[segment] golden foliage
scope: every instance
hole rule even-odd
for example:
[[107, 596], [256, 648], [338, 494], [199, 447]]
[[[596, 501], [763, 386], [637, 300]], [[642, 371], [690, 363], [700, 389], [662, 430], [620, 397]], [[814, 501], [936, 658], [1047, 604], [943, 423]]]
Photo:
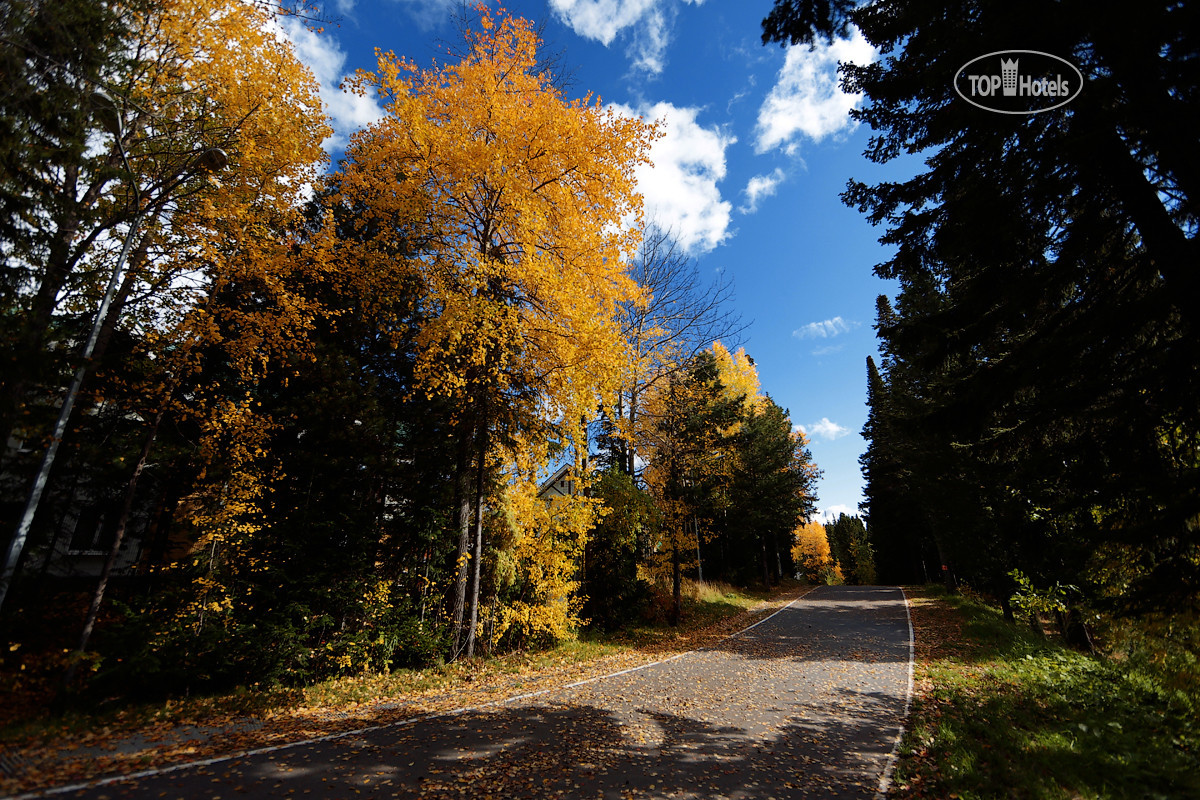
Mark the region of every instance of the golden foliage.
[[794, 532], [794, 544], [792, 550], [793, 560], [797, 567], [802, 568], [809, 582], [820, 583], [830, 582], [836, 570], [824, 525], [814, 520], [799, 526]]
[[644, 451], [647, 461], [642, 477], [661, 515], [662, 524], [658, 527], [651, 545], [650, 568], [656, 582], [663, 585], [676, 583], [679, 571], [695, 566], [699, 541], [706, 533], [697, 513], [694, 487], [725, 471], [723, 453], [717, 442], [722, 433], [710, 425], [698, 423], [713, 400], [713, 385], [704, 379], [678, 370], [668, 375], [665, 382], [650, 386], [643, 400]]
[[[512, 551], [526, 594], [495, 613], [491, 629], [500, 636], [518, 626], [525, 636], [561, 637], [576, 620], [575, 565], [596, 508], [583, 496], [554, 502], [551, 508], [536, 500], [536, 476], [545, 470], [552, 447], [587, 442], [580, 420], [614, 398], [629, 359], [616, 319], [620, 304], [639, 295], [624, 266], [637, 242], [627, 223], [640, 219], [641, 200], [634, 190], [633, 169], [644, 161], [654, 128], [606, 109], [591, 96], [570, 102], [537, 67], [538, 38], [527, 20], [494, 14], [480, 5], [479, 30], [467, 34], [467, 53], [460, 61], [423, 70], [391, 53], [380, 53], [375, 73], [360, 72], [351, 83], [358, 92], [377, 91], [387, 116], [352, 138], [345, 170], [333, 181], [334, 203], [360, 210], [353, 222], [362, 244], [343, 250], [345, 271], [366, 286], [416, 286], [427, 314], [417, 335], [416, 391], [455, 400], [463, 422], [474, 430], [474, 446], [508, 476], [504, 500], [518, 532]], [[503, 436], [490, 435], [503, 422]]]
[[[247, 545], [259, 526], [274, 468], [266, 448], [272, 421], [262, 418], [249, 390], [265, 373], [304, 351], [305, 333], [321, 310], [299, 297], [291, 277], [315, 262], [297, 257], [287, 230], [296, 223], [306, 186], [311, 185], [325, 157], [320, 144], [330, 131], [322, 112], [315, 79], [278, 32], [270, 6], [238, 0], [167, 0], [140, 9], [135, 25], [141, 66], [118, 91], [132, 116], [125, 120], [125, 148], [143, 212], [148, 258], [137, 265], [141, 281], [173, 289], [159, 291], [146, 321], [145, 348], [156, 351], [161, 395], [167, 396], [206, 365], [196, 355], [201, 350], [227, 364], [229, 382], [207, 381], [192, 384], [180, 411], [199, 422], [199, 481], [183, 508], [196, 536], [193, 557], [200, 569], [193, 603], [180, 611], [196, 627], [230, 610], [221, 570], [260, 570]], [[228, 166], [213, 175], [200, 168], [201, 154], [219, 147], [228, 157]]]
[[[372, 242], [375, 252], [406, 253], [406, 267], [418, 274], [437, 314], [422, 331], [418, 374], [425, 392], [460, 398], [475, 397], [479, 383], [498, 393], [537, 377], [546, 414], [574, 418], [595, 408], [597, 393], [612, 394], [627, 360], [614, 321], [618, 304], [638, 293], [623, 267], [636, 242], [623, 221], [640, 216], [640, 198], [634, 191], [632, 168], [643, 162], [651, 131], [644, 123], [617, 115], [589, 97], [568, 102], [536, 68], [537, 39], [528, 21], [506, 17], [498, 21], [483, 7], [479, 32], [468, 35], [469, 53], [458, 63], [422, 71], [391, 53], [380, 54], [377, 73], [360, 73], [353, 83], [361, 92], [373, 87], [384, 101], [387, 117], [354, 137], [339, 189], [345, 200], [364, 199], [366, 211], [356, 223], [362, 231], [377, 227], [391, 232]], [[420, 231], [418, 241], [410, 241], [413, 226]]]
[[718, 373], [722, 386], [722, 396], [732, 401], [742, 397], [743, 410], [748, 413], [753, 411], [761, 405], [761, 387], [756, 368], [743, 347], [732, 353], [719, 341], [713, 343], [713, 352], [716, 358]]
[[517, 641], [556, 641], [570, 638], [581, 621], [578, 615], [583, 600], [578, 595], [578, 564], [590, 531], [605, 511], [599, 501], [581, 494], [556, 497], [546, 500], [537, 497], [537, 482], [514, 477], [505, 494], [506, 508], [517, 529], [511, 551], [522, 590], [518, 597], [502, 606], [492, 627], [494, 642], [506, 636]]
[[[164, 304], [190, 310], [206, 295], [232, 281], [253, 278], [263, 291], [282, 292], [283, 269], [277, 247], [279, 230], [293, 220], [325, 159], [320, 142], [331, 132], [321, 111], [317, 82], [280, 34], [270, 6], [239, 0], [166, 0], [133, 9], [137, 69], [119, 85], [107, 87], [116, 95], [124, 133], [120, 147], [114, 146], [113, 161], [129, 167], [132, 179], [119, 184], [110, 202], [125, 207], [136, 193], [150, 256], [141, 265], [146, 283], [158, 282], [156, 313], [160, 322]], [[204, 156], [220, 149], [228, 164], [215, 172]], [[164, 275], [186, 275], [190, 280], [162, 283]], [[195, 283], [196, 271], [204, 271], [206, 280]]]

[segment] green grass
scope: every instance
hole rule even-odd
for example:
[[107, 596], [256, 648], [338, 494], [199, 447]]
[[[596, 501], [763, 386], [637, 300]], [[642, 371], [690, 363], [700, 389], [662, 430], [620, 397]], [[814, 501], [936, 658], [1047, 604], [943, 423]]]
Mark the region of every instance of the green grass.
[[893, 797], [1020, 798], [1200, 798], [1200, 726], [1196, 699], [1169, 687], [1166, 678], [1127, 662], [1095, 657], [1071, 650], [1024, 627], [1005, 623], [998, 611], [963, 597], [937, 597], [952, 610], [919, 604], [914, 608], [919, 637], [933, 638], [961, 623], [962, 634], [918, 661], [917, 680], [932, 688], [916, 703], [903, 741]]

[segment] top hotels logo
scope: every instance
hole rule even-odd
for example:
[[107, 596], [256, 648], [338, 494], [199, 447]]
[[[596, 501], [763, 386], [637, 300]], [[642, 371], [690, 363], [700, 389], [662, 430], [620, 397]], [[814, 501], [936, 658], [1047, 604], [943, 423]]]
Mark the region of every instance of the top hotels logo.
[[1061, 107], [1077, 97], [1082, 89], [1083, 80], [1081, 72], [1071, 63], [1057, 56], [1039, 51], [1023, 50], [1011, 50], [989, 53], [972, 60], [959, 69], [955, 77], [955, 90], [964, 100], [982, 109], [1003, 114], [1034, 114]]
[[1015, 59], [1008, 61], [1001, 59], [1002, 84], [1004, 96], [1015, 96], [1017, 92], [1017, 77], [1018, 61]]

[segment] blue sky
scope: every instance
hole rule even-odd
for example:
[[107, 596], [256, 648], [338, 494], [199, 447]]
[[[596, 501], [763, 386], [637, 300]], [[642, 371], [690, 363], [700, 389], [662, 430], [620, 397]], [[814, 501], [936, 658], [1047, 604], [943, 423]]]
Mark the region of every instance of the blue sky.
[[[676, 232], [705, 276], [724, 272], [734, 277], [737, 310], [752, 323], [744, 346], [757, 363], [762, 386], [809, 435], [813, 456], [824, 473], [818, 487], [821, 512], [856, 513], [863, 486], [857, 459], [866, 445], [859, 433], [866, 419], [866, 357], [878, 353], [873, 330], [875, 297], [895, 289], [872, 275], [872, 266], [888, 257], [875, 229], [838, 199], [850, 177], [870, 182], [897, 177], [896, 168], [873, 165], [862, 156], [870, 132], [851, 123], [846, 110], [860, 100], [840, 93], [835, 72], [838, 60], [864, 62], [876, 56], [858, 36], [815, 50], [762, 45], [760, 23], [772, 4], [707, 0], [514, 0], [505, 5], [510, 12], [545, 23], [544, 37], [573, 75], [570, 96], [593, 93], [633, 114], [665, 119], [666, 135], [650, 154], [656, 165], [638, 175], [649, 217]], [[322, 84], [322, 96], [337, 133], [325, 146], [336, 158], [350, 133], [381, 114], [374, 100], [338, 92], [341, 78], [359, 68], [372, 69], [377, 46], [427, 67], [459, 35], [452, 21], [458, 0], [331, 0], [324, 13], [337, 21], [318, 35], [289, 20], [285, 28]]]

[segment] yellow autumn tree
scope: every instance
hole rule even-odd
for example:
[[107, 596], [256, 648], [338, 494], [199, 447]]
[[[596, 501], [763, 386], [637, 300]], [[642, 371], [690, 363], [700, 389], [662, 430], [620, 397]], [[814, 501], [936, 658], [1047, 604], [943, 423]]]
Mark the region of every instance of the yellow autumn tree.
[[[180, 609], [180, 621], [197, 627], [232, 609], [221, 574], [256, 567], [247, 553], [271, 471], [265, 448], [271, 422], [256, 413], [251, 389], [267, 370], [303, 350], [306, 330], [320, 310], [302, 300], [289, 277], [312, 262], [297, 258], [287, 231], [296, 222], [305, 186], [314, 182], [325, 159], [320, 143], [331, 132], [322, 113], [317, 82], [278, 31], [274, 9], [269, 4], [239, 0], [167, 0], [139, 8], [136, 26], [137, 69], [107, 88], [122, 125], [114, 150], [129, 171], [113, 202], [138, 204], [140, 224], [125, 235], [137, 237], [119, 295], [124, 298], [157, 286], [140, 307], [126, 309], [125, 324], [141, 328], [145, 348], [158, 355], [157, 386], [145, 386], [145, 396], [195, 420], [201, 433], [198, 451], [202, 477], [183, 509], [195, 537], [195, 557], [206, 562], [192, 603]], [[198, 380], [199, 370], [212, 368], [216, 357], [229, 381]], [[221, 161], [200, 169], [216, 152]], [[186, 386], [186, 405], [175, 397]], [[203, 347], [207, 363], [194, 355]]]
[[[320, 310], [304, 302], [287, 281], [304, 262], [296, 257], [286, 231], [296, 223], [306, 187], [316, 179], [325, 159], [320, 143], [331, 131], [322, 113], [316, 80], [279, 33], [272, 5], [240, 0], [164, 0], [130, 8], [132, 68], [106, 83], [103, 112], [116, 132], [110, 139], [112, 170], [104, 202], [115, 208], [133, 208], [135, 219], [108, 242], [98, 244], [93, 259], [104, 265], [127, 240], [131, 242], [124, 275], [106, 323], [136, 332], [144, 347], [169, 362], [164, 369], [178, 385], [182, 373], [199, 367], [192, 354], [197, 344], [219, 347], [235, 372], [251, 381], [276, 359], [303, 345], [303, 331]], [[218, 299], [232, 291], [256, 297], [255, 308], [238, 311]]]
[[[458, 573], [454, 594], [454, 625], [466, 637], [461, 649], [472, 653], [477, 622], [486, 469], [491, 462], [509, 468], [510, 493], [529, 493], [553, 446], [585, 448], [583, 421], [601, 402], [611, 402], [627, 359], [615, 319], [619, 303], [632, 300], [639, 292], [624, 268], [636, 242], [626, 222], [640, 218], [640, 197], [634, 192], [633, 168], [644, 161], [653, 128], [608, 110], [590, 96], [568, 101], [537, 66], [538, 39], [529, 22], [479, 7], [478, 30], [469, 32], [462, 60], [423, 70], [391, 53], [380, 53], [376, 73], [359, 73], [353, 87], [378, 91], [387, 116], [353, 137], [345, 170], [336, 182], [339, 201], [362, 210], [355, 224], [365, 243], [357, 263], [404, 271], [409, 282], [419, 284], [428, 315], [418, 336], [417, 390], [458, 403]], [[523, 502], [515, 505], [525, 517], [518, 526], [528, 536], [535, 506]], [[584, 517], [566, 515], [582, 531], [589, 523]], [[474, 597], [467, 603], [467, 584], [474, 574]]]
[[[197, 448], [201, 480], [186, 505], [198, 551], [210, 563], [177, 621], [199, 627], [210, 614], [227, 613], [233, 605], [223, 594], [218, 559], [229, 561], [226, 543], [244, 541], [253, 527], [262, 490], [262, 457], [266, 426], [253, 415], [250, 388], [268, 363], [294, 351], [314, 313], [285, 284], [296, 263], [285, 230], [294, 223], [305, 183], [312, 181], [324, 157], [319, 145], [329, 130], [321, 113], [316, 81], [273, 27], [274, 13], [269, 5], [235, 0], [166, 1], [129, 7], [123, 30], [129, 52], [124, 69], [108, 73], [89, 100], [107, 133], [109, 171], [89, 189], [97, 206], [119, 221], [80, 258], [98, 274], [118, 280], [97, 346], [98, 355], [118, 327], [134, 337], [147, 368], [134, 373], [139, 383], [106, 387], [124, 394], [124, 407], [147, 421], [144, 443], [127, 486], [111, 553], [119, 548], [139, 478], [165, 414], [191, 416], [201, 433]], [[201, 349], [219, 358], [235, 386], [200, 380]], [[79, 650], [85, 649], [114, 559], [109, 555], [87, 616]], [[230, 318], [229, 287], [244, 296], [255, 295], [254, 311]], [[83, 291], [65, 302], [87, 308], [101, 288], [84, 280]]]
[[826, 583], [835, 580], [836, 566], [832, 557], [824, 525], [814, 520], [797, 527], [794, 533], [794, 544], [792, 550], [793, 563], [803, 571], [807, 580], [812, 583]]
[[[257, 414], [252, 389], [268, 370], [304, 353], [306, 329], [321, 311], [296, 292], [294, 275], [315, 262], [297, 257], [288, 230], [296, 224], [306, 188], [316, 180], [325, 159], [320, 143], [331, 131], [322, 113], [317, 82], [279, 31], [273, 5], [240, 0], [168, 0], [150, 7], [142, 24], [147, 63], [121, 90], [139, 110], [129, 122], [131, 162], [145, 164], [145, 181], [174, 171], [162, 142], [185, 142], [192, 153], [220, 147], [229, 163], [177, 198], [165, 198], [145, 235], [160, 247], [161, 257], [145, 260], [141, 280], [161, 280], [161, 274], [189, 273], [191, 281], [157, 311], [175, 314], [177, 324], [162, 330], [164, 351], [182, 354], [192, 347], [205, 346], [210, 362], [218, 354], [234, 385], [204, 380], [190, 396], [188, 412], [196, 417], [203, 435], [200, 452], [206, 482], [193, 495], [191, 520], [199, 537], [195, 553], [205, 559], [221, 558], [238, 569], [256, 568], [244, 554], [272, 468], [265, 449], [271, 422]], [[199, 604], [219, 608], [220, 587], [204, 587]]]
[[757, 371], [753, 361], [746, 353], [744, 348], [740, 348], [733, 354], [720, 342], [713, 342], [712, 350], [715, 356], [719, 379], [722, 385], [722, 395], [728, 400], [740, 400], [744, 413], [750, 413], [762, 403], [761, 386]]
[[[11, 165], [27, 215], [16, 256], [26, 286], [5, 296], [6, 311], [21, 321], [13, 342], [15, 368], [0, 380], [0, 437], [6, 437], [40, 372], [28, 367], [65, 348], [53, 345], [55, 315], [94, 316], [117, 264], [125, 264], [91, 360], [98, 364], [118, 327], [149, 337], [169, 329], [206, 294], [210, 282], [194, 280], [203, 268], [204, 248], [218, 242], [228, 245], [228, 231], [214, 232], [213, 219], [240, 219], [243, 242], [251, 242], [262, 234], [250, 228], [268, 223], [262, 213], [246, 214], [251, 197], [261, 212], [268, 199], [277, 210], [293, 206], [298, 192], [317, 175], [325, 127], [315, 82], [279, 34], [270, 4], [227, 0], [93, 3], [67, 0], [58, 18], [43, 3], [16, 10], [16, 15], [49, 16], [57, 46], [89, 33], [104, 44], [76, 43], [104, 63], [82, 71], [47, 57], [21, 58], [31, 87], [47, 82], [56, 88], [61, 120], [66, 138], [79, 138], [79, 147], [37, 144], [42, 134], [21, 137]], [[5, 43], [29, 54], [39, 46]], [[21, 431], [23, 439], [41, 435], [40, 431]], [[6, 192], [14, 185], [6, 168]], [[42, 131], [53, 141], [61, 131]]]
[[[294, 220], [306, 186], [316, 180], [325, 157], [320, 145], [330, 130], [320, 110], [317, 82], [279, 33], [271, 5], [241, 0], [167, 0], [133, 7], [134, 67], [106, 84], [105, 113], [120, 131], [110, 141], [113, 166], [105, 202], [117, 208], [135, 208], [138, 219], [106, 249], [117, 249], [127, 236], [135, 239], [118, 301], [133, 295], [147, 298], [139, 308], [127, 308], [136, 322], [160, 331], [233, 281], [253, 279], [266, 291], [279, 290], [286, 274], [275, 251], [277, 232]], [[270, 358], [253, 345], [238, 352], [239, 367]], [[106, 247], [98, 246], [95, 257], [102, 258]]]
[[720, 453], [713, 467], [720, 471], [723, 483], [729, 482], [738, 466], [738, 454], [732, 437], [742, 429], [743, 421], [763, 408], [764, 400], [756, 367], [742, 347], [732, 354], [721, 342], [713, 342], [711, 350], [714, 357], [722, 399], [730, 405], [734, 412], [730, 424], [722, 430]]
[[520, 590], [496, 609], [490, 627], [493, 644], [506, 636], [511, 643], [521, 645], [549, 643], [567, 638], [580, 621], [578, 615], [584, 599], [579, 596], [579, 565], [587, 537], [603, 510], [595, 499], [580, 495], [559, 496], [547, 499], [537, 497], [537, 483], [524, 479], [515, 466], [507, 472], [513, 479], [506, 487], [500, 500], [506, 505], [516, 530], [508, 554], [514, 563], [515, 581]]
[[733, 284], [727, 275], [718, 275], [710, 285], [705, 285], [694, 262], [676, 235], [649, 222], [640, 229], [637, 250], [630, 266], [631, 273], [643, 291], [637, 301], [622, 303], [621, 325], [631, 360], [615, 407], [604, 409], [608, 455], [607, 460], [632, 476], [640, 469], [638, 454], [645, 444], [643, 437], [652, 421], [642, 420], [644, 396], [720, 339], [738, 336], [747, 326], [729, 306], [733, 296]]

